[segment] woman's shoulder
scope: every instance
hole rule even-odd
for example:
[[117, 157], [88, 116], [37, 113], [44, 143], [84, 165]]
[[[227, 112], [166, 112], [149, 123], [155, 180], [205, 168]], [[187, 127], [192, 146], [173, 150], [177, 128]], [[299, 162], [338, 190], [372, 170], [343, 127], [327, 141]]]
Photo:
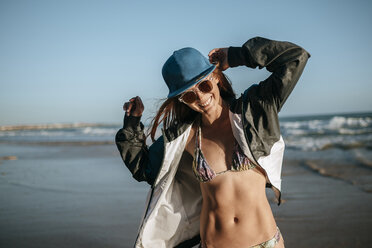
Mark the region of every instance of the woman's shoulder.
[[197, 123], [195, 122], [194, 122], [191, 127], [189, 135], [186, 143], [185, 150], [186, 151], [191, 155], [193, 156], [194, 152], [193, 152], [195, 148], [195, 139], [196, 131], [198, 127]]

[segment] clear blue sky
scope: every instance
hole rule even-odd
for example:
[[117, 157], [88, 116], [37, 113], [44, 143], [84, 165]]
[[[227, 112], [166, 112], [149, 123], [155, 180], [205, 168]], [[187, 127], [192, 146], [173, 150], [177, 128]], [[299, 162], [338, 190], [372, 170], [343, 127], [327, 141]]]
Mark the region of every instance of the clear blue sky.
[[[298, 84], [281, 112], [281, 116], [362, 111], [372, 111], [372, 27], [372, 5], [370, 1], [239, 1], [127, 1], [32, 0], [0, 0], [0, 125], [83, 122], [118, 123], [122, 122], [122, 103], [136, 94], [143, 98], [145, 105], [145, 117], [153, 116], [160, 99], [168, 94], [161, 75], [161, 67], [174, 50], [188, 46], [195, 47], [205, 54], [215, 47], [240, 46], [251, 37], [260, 36], [272, 39], [290, 41], [305, 47], [312, 55]], [[268, 75], [265, 69], [234, 68], [227, 71], [236, 92], [240, 93], [251, 84], [265, 79]]]

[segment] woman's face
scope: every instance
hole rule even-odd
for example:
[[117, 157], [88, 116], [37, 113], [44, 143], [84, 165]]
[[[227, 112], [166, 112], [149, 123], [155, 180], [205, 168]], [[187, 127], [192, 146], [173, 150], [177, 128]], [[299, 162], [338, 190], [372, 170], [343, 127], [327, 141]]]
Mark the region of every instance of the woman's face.
[[184, 103], [188, 106], [195, 111], [203, 114], [207, 114], [211, 112], [216, 108], [221, 105], [222, 105], [222, 102], [218, 85], [218, 80], [213, 75], [213, 73], [209, 74], [206, 78], [202, 80], [208, 80], [210, 81], [212, 85], [212, 89], [210, 92], [206, 93], [201, 92], [198, 88], [198, 84], [195, 85], [191, 88], [186, 91], [194, 91], [195, 95], [197, 96], [195, 101], [191, 103]]

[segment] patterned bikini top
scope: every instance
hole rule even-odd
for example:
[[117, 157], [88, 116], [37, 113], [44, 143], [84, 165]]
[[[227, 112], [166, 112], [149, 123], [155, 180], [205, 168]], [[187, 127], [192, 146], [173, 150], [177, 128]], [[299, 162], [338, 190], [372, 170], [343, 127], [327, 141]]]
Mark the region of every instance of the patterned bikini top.
[[255, 164], [250, 161], [245, 155], [238, 144], [236, 139], [233, 151], [231, 168], [224, 171], [218, 172], [216, 173], [208, 164], [202, 152], [201, 147], [201, 129], [200, 124], [197, 130], [196, 135], [195, 154], [193, 162], [193, 172], [196, 178], [201, 182], [207, 182], [219, 175], [229, 171], [236, 172], [248, 170], [254, 168]]

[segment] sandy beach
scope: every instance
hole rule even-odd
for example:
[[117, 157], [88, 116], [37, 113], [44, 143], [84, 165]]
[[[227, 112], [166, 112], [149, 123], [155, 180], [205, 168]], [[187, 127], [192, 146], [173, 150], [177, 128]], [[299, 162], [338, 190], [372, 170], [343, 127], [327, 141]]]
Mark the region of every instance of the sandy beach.
[[[128, 171], [124, 166], [114, 145], [68, 146], [0, 144], [0, 166], [0, 195], [1, 199], [0, 214], [0, 247], [11, 248], [35, 247], [39, 248], [68, 247], [89, 247], [93, 248], [116, 247], [132, 247], [144, 206], [148, 185], [134, 181]], [[286, 158], [283, 169], [283, 203], [279, 206], [272, 202], [272, 208], [285, 240], [286, 247], [304, 248], [309, 247], [369, 247], [372, 239], [368, 232], [372, 229], [372, 194], [346, 181], [321, 175], [305, 165], [306, 161]], [[270, 202], [274, 196], [268, 191]], [[6, 160], [5, 156], [14, 156]]]

